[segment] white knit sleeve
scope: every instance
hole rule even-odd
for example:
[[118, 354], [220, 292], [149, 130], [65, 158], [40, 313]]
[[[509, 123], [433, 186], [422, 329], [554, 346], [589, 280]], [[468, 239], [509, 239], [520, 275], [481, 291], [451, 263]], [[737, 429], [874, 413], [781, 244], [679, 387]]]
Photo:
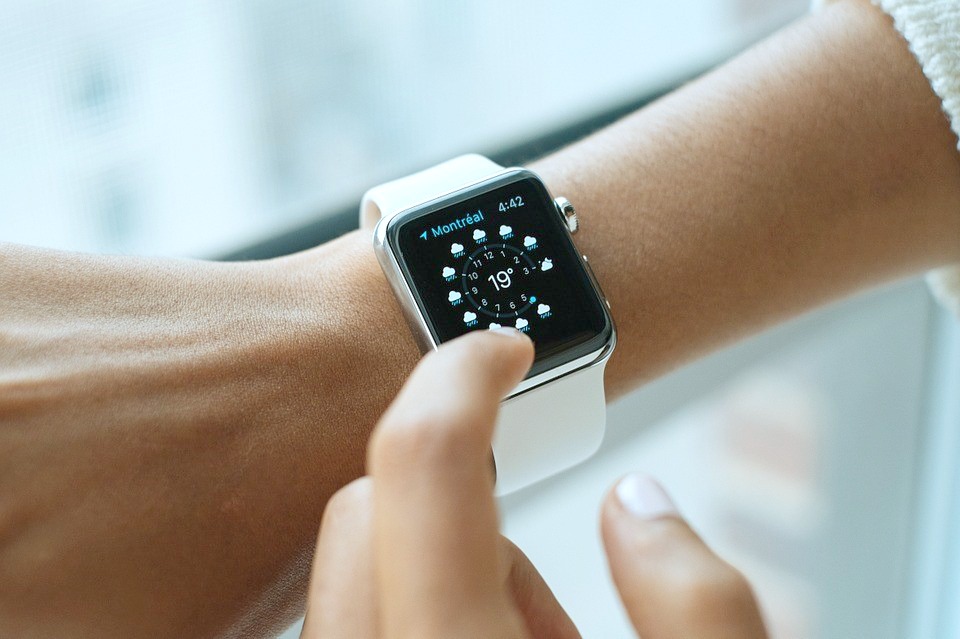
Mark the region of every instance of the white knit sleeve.
[[[891, 16], [897, 29], [902, 35], [920, 64], [934, 91], [941, 99], [944, 111], [949, 119], [953, 130], [960, 140], [960, 0], [873, 0], [873, 3]], [[960, 264], [932, 272], [926, 276], [933, 295], [946, 307], [960, 318]], [[813, 0], [814, 9], [826, 4], [831, 0]]]

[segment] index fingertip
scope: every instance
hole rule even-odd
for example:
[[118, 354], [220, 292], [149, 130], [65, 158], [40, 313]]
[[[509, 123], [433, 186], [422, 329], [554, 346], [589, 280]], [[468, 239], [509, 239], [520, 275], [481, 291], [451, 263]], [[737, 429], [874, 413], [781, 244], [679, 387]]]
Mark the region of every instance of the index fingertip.
[[492, 373], [491, 381], [498, 385], [508, 383], [509, 387], [500, 389], [505, 393], [522, 380], [529, 371], [534, 361], [535, 350], [533, 341], [522, 332], [511, 327], [500, 327], [492, 329], [470, 333], [459, 340], [476, 355], [476, 363]]

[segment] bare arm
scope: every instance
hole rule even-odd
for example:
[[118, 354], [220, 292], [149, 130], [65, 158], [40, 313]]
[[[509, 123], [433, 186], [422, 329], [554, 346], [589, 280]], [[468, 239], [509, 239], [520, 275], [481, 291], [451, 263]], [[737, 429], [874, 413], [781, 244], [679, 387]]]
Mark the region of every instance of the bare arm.
[[[277, 627], [298, 612], [322, 506], [336, 489], [362, 472], [362, 452], [372, 425], [417, 359], [416, 350], [372, 255], [368, 236], [356, 232], [313, 251], [263, 263], [235, 265], [79, 256], [0, 246], [0, 620], [0, 636], [204, 636]], [[575, 201], [584, 223], [577, 244], [589, 256], [611, 303], [622, 339], [606, 378], [614, 395], [731, 340], [866, 286], [960, 259], [960, 169], [955, 140], [920, 69], [885, 17], [864, 2], [847, 1], [802, 22], [664, 100], [535, 165], [553, 191]]]
[[864, 2], [845, 2], [796, 25], [698, 81], [612, 127], [544, 160], [538, 167], [553, 189], [576, 202], [584, 223], [577, 244], [590, 258], [614, 309], [621, 340], [608, 374], [608, 385], [617, 393], [724, 343], [853, 291], [960, 259], [960, 159], [955, 138], [922, 72], [886, 16]]

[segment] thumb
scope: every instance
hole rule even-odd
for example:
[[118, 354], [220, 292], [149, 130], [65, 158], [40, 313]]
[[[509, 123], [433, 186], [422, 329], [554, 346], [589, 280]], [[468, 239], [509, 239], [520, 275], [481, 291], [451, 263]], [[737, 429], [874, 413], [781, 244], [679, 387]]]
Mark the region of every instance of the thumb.
[[659, 484], [645, 475], [636, 474], [624, 477], [608, 495], [603, 506], [601, 525], [603, 539], [613, 579], [633, 625], [643, 639], [763, 639], [767, 637], [758, 606], [748, 583], [741, 573], [715, 555], [680, 516], [671, 500]]

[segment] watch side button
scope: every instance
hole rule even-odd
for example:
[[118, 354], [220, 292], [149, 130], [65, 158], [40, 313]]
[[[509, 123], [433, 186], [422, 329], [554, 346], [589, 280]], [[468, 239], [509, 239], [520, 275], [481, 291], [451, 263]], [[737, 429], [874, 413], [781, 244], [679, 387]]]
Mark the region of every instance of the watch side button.
[[577, 214], [573, 205], [564, 197], [557, 197], [554, 201], [556, 208], [571, 234], [575, 234], [578, 230], [579, 226]]

